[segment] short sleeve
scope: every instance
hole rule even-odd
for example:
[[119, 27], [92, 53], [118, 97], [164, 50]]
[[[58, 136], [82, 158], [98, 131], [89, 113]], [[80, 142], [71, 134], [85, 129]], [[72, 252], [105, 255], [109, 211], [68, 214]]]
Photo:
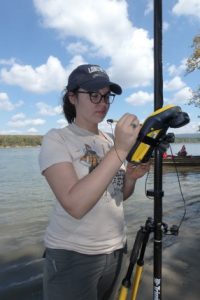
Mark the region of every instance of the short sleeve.
[[67, 141], [60, 135], [58, 130], [54, 129], [51, 129], [43, 138], [43, 139], [39, 155], [39, 163], [41, 174], [46, 169], [51, 166], [57, 163], [64, 162], [72, 162], [72, 158], [69, 152], [67, 145]]

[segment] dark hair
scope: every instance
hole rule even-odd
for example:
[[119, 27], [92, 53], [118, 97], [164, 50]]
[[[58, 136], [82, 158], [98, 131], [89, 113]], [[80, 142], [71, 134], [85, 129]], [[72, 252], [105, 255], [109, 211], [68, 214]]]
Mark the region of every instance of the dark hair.
[[[70, 101], [68, 96], [68, 92], [67, 87], [64, 91], [64, 94], [62, 100], [63, 98], [63, 112], [65, 116], [66, 120], [67, 118], [68, 123], [72, 123], [74, 120], [76, 116], [76, 112], [75, 107]], [[74, 91], [73, 91], [71, 92], [76, 92]]]

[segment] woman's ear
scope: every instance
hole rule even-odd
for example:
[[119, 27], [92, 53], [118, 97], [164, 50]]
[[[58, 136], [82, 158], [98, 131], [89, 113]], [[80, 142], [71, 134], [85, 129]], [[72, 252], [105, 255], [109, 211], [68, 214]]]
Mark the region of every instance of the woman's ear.
[[75, 105], [76, 98], [76, 94], [73, 92], [68, 92], [68, 98], [71, 104]]

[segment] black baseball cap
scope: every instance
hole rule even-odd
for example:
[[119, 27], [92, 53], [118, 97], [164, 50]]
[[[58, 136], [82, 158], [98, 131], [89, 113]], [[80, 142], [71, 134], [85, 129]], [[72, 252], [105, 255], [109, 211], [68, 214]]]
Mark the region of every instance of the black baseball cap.
[[119, 85], [115, 83], [110, 81], [109, 77], [105, 71], [98, 65], [85, 64], [79, 66], [75, 69], [72, 72], [69, 76], [68, 81], [67, 89], [68, 91], [72, 91], [78, 89], [78, 88], [82, 88], [88, 91], [96, 91], [107, 86], [109, 86], [111, 91], [119, 95], [122, 93], [122, 89]]

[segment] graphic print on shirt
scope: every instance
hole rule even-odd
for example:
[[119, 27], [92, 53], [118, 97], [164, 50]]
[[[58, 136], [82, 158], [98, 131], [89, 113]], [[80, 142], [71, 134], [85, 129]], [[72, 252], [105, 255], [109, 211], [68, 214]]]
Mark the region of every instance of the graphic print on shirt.
[[[89, 173], [91, 173], [98, 165], [102, 159], [96, 152], [97, 151], [93, 150], [91, 146], [87, 144], [85, 144], [84, 155], [80, 158], [80, 162], [89, 168]], [[108, 189], [112, 197], [119, 193], [119, 192], [123, 192], [124, 178], [125, 171], [123, 169], [119, 169], [121, 170], [118, 170], [110, 185], [109, 185]], [[105, 151], [103, 151], [104, 153], [105, 156]]]
[[97, 155], [96, 151], [93, 150], [90, 145], [86, 144], [85, 145], [85, 151], [84, 155], [80, 158], [80, 162], [89, 167], [89, 173], [93, 172], [91, 171], [93, 170], [97, 167], [100, 162], [102, 158], [101, 157]]
[[115, 193], [121, 192], [123, 191], [124, 179], [125, 171], [123, 169], [119, 169], [116, 174], [112, 181], [113, 190], [111, 194], [113, 196], [117, 194]]

